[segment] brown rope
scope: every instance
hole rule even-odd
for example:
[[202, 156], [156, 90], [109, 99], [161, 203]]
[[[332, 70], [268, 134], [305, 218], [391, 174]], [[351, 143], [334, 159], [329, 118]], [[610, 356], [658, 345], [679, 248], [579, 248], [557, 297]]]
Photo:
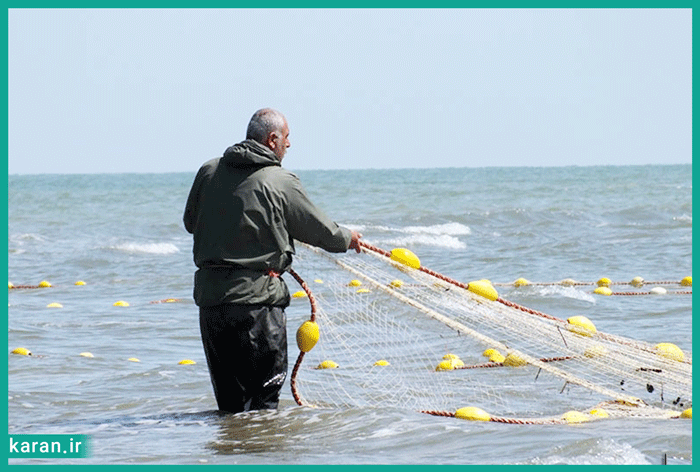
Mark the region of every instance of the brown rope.
[[[422, 266], [417, 269], [418, 270], [441, 280], [462, 288], [468, 289], [468, 285], [443, 275], [425, 267]], [[376, 247], [370, 244], [360, 240], [359, 242], [360, 246], [368, 250], [375, 252], [388, 258], [391, 258], [391, 254], [390, 252]]]
[[444, 411], [430, 410], [422, 410], [419, 412], [423, 413], [428, 414], [435, 416], [446, 417], [455, 417], [455, 413], [453, 412]]
[[317, 302], [311, 291], [309, 287], [306, 283], [291, 267], [288, 271], [300, 285], [307, 295], [311, 306], [311, 310], [310, 321], [315, 321], [315, 319], [318, 307]]
[[[519, 424], [523, 425], [528, 424], [536, 424], [540, 425], [555, 424], [566, 424], [565, 420], [556, 418], [542, 419], [522, 419], [498, 417], [490, 417], [489, 421], [492, 422], [507, 424]], [[454, 412], [434, 410], [421, 410], [420, 413], [428, 414], [434, 416], [455, 418], [456, 414]]]
[[301, 350], [298, 356], [294, 367], [292, 373], [290, 380], [291, 389], [294, 399], [299, 406], [303, 406], [304, 404], [300, 396], [296, 383], [297, 375], [305, 353]]
[[[487, 362], [487, 363], [471, 365], [458, 366], [454, 367], [454, 370], [461, 370], [483, 368], [503, 367], [505, 364], [501, 362]], [[559, 357], [541, 358], [540, 357], [539, 361], [545, 363], [562, 361], [566, 360], [575, 359], [575, 356], [557, 356]]]
[[[630, 296], [649, 295], [653, 295], [653, 292], [612, 292], [611, 295], [618, 296]], [[673, 291], [665, 293], [668, 295], [692, 295], [692, 291]]]
[[[530, 282], [526, 285], [533, 286], [588, 286], [597, 285], [597, 282], [592, 282], [574, 281], [570, 283], [564, 283], [564, 281], [557, 282]], [[681, 281], [643, 281], [640, 286], [643, 285], [681, 285]], [[609, 285], [623, 286], [626, 285], [633, 285], [629, 282], [610, 282]], [[494, 286], [515, 286], [514, 282], [501, 283], [493, 283]]]
[[[317, 302], [306, 282], [291, 268], [287, 270], [299, 284], [308, 296], [311, 309], [310, 321], [315, 322], [316, 315], [318, 307]], [[290, 378], [290, 383], [292, 392], [294, 399], [298, 405], [303, 406], [303, 402], [299, 393], [296, 382], [299, 370], [305, 353], [301, 350], [298, 356]]]

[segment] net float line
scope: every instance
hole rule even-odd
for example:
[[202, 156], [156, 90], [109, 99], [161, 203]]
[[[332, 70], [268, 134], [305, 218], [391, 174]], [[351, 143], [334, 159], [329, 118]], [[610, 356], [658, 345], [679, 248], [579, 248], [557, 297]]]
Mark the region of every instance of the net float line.
[[[574, 281], [565, 281], [551, 282], [528, 282], [525, 284], [519, 284], [516, 282], [494, 282], [493, 286], [501, 286], [505, 287], [510, 286], [521, 286], [525, 285], [538, 286], [597, 286], [598, 282]], [[667, 281], [644, 281], [639, 283], [639, 286], [644, 285], [685, 285], [678, 281], [665, 280]], [[613, 281], [606, 284], [619, 286], [634, 285], [630, 282], [623, 282], [619, 281], [617, 282]]]
[[[463, 370], [483, 368], [505, 367], [507, 365], [502, 362], [486, 362], [488, 363], [469, 365], [457, 366], [453, 367], [453, 370]], [[575, 359], [577, 356], [556, 356], [558, 357], [540, 358], [539, 361], [544, 363], [553, 362], [557, 362], [567, 360]]]
[[[567, 424], [566, 420], [559, 418], [528, 419], [509, 418], [501, 417], [490, 417], [488, 419], [480, 420], [479, 421], [500, 423], [505, 424], [535, 425], [562, 424]], [[421, 410], [420, 412], [422, 413], [440, 417], [457, 418], [456, 412], [432, 410]]]
[[[498, 296], [494, 301], [529, 314], [551, 320], [565, 325], [569, 323], [562, 319], [521, 305]], [[450, 284], [464, 289], [469, 291], [469, 285], [446, 276], [420, 265], [419, 267], [413, 267], [417, 270]], [[621, 345], [637, 347], [652, 354], [654, 351], [639, 345], [626, 339], [613, 335], [600, 332], [596, 334], [602, 339], [620, 344]], [[392, 253], [360, 240], [359, 243], [361, 248], [367, 252], [376, 255], [380, 255], [392, 260]], [[687, 364], [691, 364], [691, 360], [686, 359], [678, 361]]]
[[[642, 296], [655, 295], [654, 292], [612, 292], [611, 295], [616, 296]], [[692, 295], [693, 291], [673, 291], [664, 293], [666, 295]]]
[[646, 407], [642, 410], [637, 406], [618, 401], [605, 401], [587, 410], [586, 412], [571, 410], [559, 416], [538, 418], [521, 418], [492, 416], [484, 411], [477, 407], [469, 407], [461, 408], [455, 411], [427, 410], [421, 410], [422, 413], [440, 417], [456, 418], [473, 421], [492, 422], [507, 424], [537, 425], [572, 424], [577, 424], [609, 418], [624, 417], [655, 419], [669, 419], [692, 418], [692, 413], [690, 409], [680, 412], [675, 412], [652, 407]]
[[[438, 279], [459, 287], [468, 290], [468, 284], [463, 283], [456, 280], [443, 275], [425, 267], [421, 266], [416, 269]], [[361, 240], [359, 242], [360, 247], [384, 256], [390, 259], [392, 255], [391, 252], [384, 250], [365, 242]]]
[[[300, 351], [292, 371], [290, 379], [290, 384], [293, 397], [296, 403], [300, 406], [312, 406], [305, 403], [301, 397], [298, 390], [297, 381], [298, 373], [306, 351], [300, 349]], [[309, 300], [311, 312], [309, 321], [315, 323], [316, 316], [318, 309], [318, 305], [316, 299], [313, 295], [308, 285], [293, 269], [289, 268], [288, 271], [301, 287], [307, 295]]]

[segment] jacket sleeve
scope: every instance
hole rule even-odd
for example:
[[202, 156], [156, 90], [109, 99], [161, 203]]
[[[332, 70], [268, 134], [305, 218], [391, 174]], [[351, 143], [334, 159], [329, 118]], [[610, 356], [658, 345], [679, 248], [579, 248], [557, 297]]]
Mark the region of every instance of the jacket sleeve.
[[330, 252], [346, 252], [351, 242], [352, 236], [350, 230], [335, 223], [320, 209], [312, 203], [298, 178], [291, 173], [285, 187], [286, 193], [285, 217], [288, 231], [291, 237], [297, 240], [320, 248]]
[[187, 201], [183, 217], [184, 228], [191, 234], [194, 232], [194, 228], [197, 216], [196, 216], [199, 198], [200, 189], [204, 174], [206, 173], [204, 165], [198, 172], [192, 185]]

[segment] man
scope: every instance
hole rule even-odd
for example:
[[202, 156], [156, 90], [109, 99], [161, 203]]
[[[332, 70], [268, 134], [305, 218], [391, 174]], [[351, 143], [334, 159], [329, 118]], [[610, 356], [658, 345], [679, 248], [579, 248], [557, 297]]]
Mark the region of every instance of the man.
[[193, 251], [195, 266], [194, 299], [199, 308], [201, 334], [215, 396], [220, 410], [230, 412], [277, 408], [281, 388], [287, 375], [287, 341], [285, 308], [291, 303], [288, 288], [280, 276], [291, 266], [295, 239], [332, 252], [344, 252], [351, 248], [360, 253], [359, 233], [337, 225], [311, 202], [297, 177], [280, 166], [289, 144], [289, 124], [280, 112], [267, 108], [255, 112], [248, 126], [246, 140], [226, 149], [222, 157], [210, 160], [201, 167], [191, 188], [183, 217], [186, 230], [193, 234]]

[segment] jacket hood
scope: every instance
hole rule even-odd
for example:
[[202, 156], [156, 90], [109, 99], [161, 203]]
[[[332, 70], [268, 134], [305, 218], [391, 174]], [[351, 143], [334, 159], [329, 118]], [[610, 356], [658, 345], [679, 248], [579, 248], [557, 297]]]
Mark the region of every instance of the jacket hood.
[[261, 167], [272, 166], [281, 166], [279, 158], [274, 154], [272, 150], [254, 140], [247, 139], [226, 149], [223, 155], [223, 161], [228, 165], [239, 168]]

